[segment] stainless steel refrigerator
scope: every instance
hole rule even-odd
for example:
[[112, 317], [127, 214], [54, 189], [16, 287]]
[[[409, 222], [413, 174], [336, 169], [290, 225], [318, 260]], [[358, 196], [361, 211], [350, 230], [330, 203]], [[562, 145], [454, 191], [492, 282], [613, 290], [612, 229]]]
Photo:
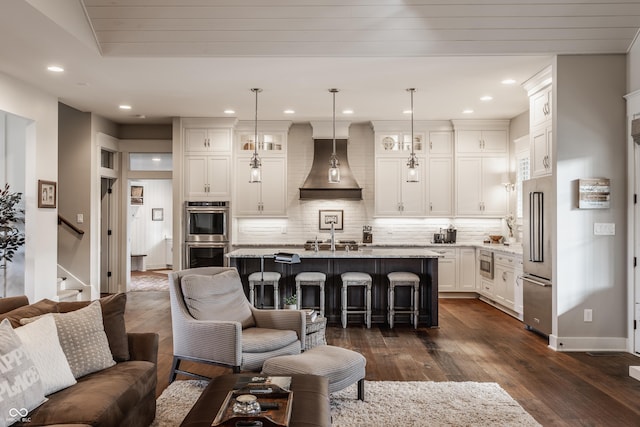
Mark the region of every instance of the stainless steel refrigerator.
[[551, 213], [553, 192], [552, 177], [549, 176], [523, 181], [523, 271], [523, 288], [524, 322], [528, 329], [534, 330], [548, 336], [552, 333], [552, 257], [551, 234]]

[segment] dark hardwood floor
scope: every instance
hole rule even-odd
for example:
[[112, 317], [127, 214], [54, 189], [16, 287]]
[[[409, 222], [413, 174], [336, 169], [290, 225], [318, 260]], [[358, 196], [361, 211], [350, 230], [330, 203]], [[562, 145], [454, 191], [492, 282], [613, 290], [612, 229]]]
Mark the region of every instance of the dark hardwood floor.
[[[440, 299], [440, 328], [420, 328], [415, 330], [407, 326], [400, 326], [391, 331], [388, 327], [374, 327], [369, 330], [356, 325], [343, 329], [337, 326], [327, 327], [327, 340], [330, 344], [352, 349], [362, 353], [367, 359], [367, 380], [472, 381], [498, 383], [538, 421], [545, 426], [640, 426], [640, 382], [628, 376], [629, 365], [640, 365], [640, 358], [627, 353], [613, 353], [595, 356], [584, 353], [561, 353], [548, 349], [546, 339], [524, 329], [522, 323], [478, 300]], [[172, 335], [168, 292], [129, 292], [126, 317], [128, 331], [156, 331], [160, 336], [158, 375], [158, 396], [167, 386], [172, 357]], [[202, 375], [212, 376], [231, 372], [229, 369], [198, 364], [191, 367]]]

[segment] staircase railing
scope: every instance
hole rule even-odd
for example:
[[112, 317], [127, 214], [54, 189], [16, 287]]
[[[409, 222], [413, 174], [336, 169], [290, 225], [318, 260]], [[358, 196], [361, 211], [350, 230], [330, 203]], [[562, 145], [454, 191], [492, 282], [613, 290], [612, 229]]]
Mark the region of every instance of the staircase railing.
[[58, 225], [63, 224], [67, 225], [70, 228], [76, 233], [79, 235], [83, 235], [85, 232], [77, 227], [72, 223], [68, 220], [60, 215], [58, 215]]

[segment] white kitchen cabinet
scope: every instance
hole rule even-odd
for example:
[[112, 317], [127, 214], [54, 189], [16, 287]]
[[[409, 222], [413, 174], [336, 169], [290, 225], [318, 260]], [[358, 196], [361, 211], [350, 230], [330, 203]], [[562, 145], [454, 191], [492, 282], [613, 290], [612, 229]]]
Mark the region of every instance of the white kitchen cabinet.
[[543, 124], [552, 119], [552, 87], [550, 84], [530, 96], [530, 127], [536, 127]]
[[519, 314], [521, 317], [524, 311], [523, 308], [523, 263], [522, 256], [517, 256], [519, 257], [514, 257], [515, 261], [514, 272], [514, 311]]
[[432, 157], [429, 161], [429, 168], [428, 172], [429, 178], [428, 184], [429, 188], [428, 195], [429, 199], [428, 212], [428, 216], [449, 217], [453, 215], [453, 196], [454, 192], [453, 177], [453, 161], [451, 157]]
[[265, 157], [261, 159], [262, 165], [262, 183], [249, 183], [250, 157], [237, 157], [235, 172], [235, 194], [233, 207], [235, 216], [251, 217], [256, 216], [270, 216], [275, 217], [286, 216], [287, 192], [287, 178], [286, 157]]
[[432, 248], [433, 251], [444, 256], [438, 259], [438, 291], [454, 291], [458, 290], [457, 259], [457, 250], [454, 248]]
[[429, 156], [453, 156], [453, 131], [429, 131]]
[[469, 154], [480, 155], [485, 154], [508, 153], [508, 131], [499, 129], [501, 130], [457, 130], [456, 153], [464, 155]]
[[477, 265], [476, 266], [475, 248], [458, 248], [458, 290], [472, 292], [476, 290]]
[[184, 158], [184, 182], [185, 196], [186, 200], [229, 200], [231, 195], [230, 174], [230, 156], [198, 155], [186, 155]]
[[497, 157], [459, 157], [456, 162], [456, 213], [460, 216], [503, 216], [507, 214], [508, 200], [508, 195], [502, 183], [503, 177], [508, 169], [508, 160], [506, 156]]
[[231, 153], [231, 128], [198, 128], [184, 128], [184, 149], [186, 153]]
[[490, 279], [483, 277], [481, 277], [480, 282], [480, 286], [479, 291], [481, 295], [489, 299], [493, 300], [494, 296], [494, 281]]
[[[411, 152], [411, 132], [385, 132], [383, 133], [376, 133], [376, 153], [385, 156], [399, 155], [403, 157], [408, 157]], [[423, 153], [424, 149], [425, 134], [421, 132], [414, 132], [413, 151], [417, 154]]]
[[514, 310], [514, 272], [512, 268], [511, 269], [500, 264], [496, 263], [494, 271], [494, 298], [495, 302], [509, 309]]
[[[261, 158], [267, 156], [280, 156], [285, 154], [286, 148], [287, 134], [283, 131], [267, 131], [263, 132], [258, 132], [258, 153]], [[252, 155], [255, 146], [254, 142], [255, 136], [255, 132], [238, 132], [236, 135], [236, 151], [239, 156], [248, 156]]]
[[529, 97], [530, 117], [530, 134], [531, 138], [530, 151], [531, 177], [538, 177], [552, 174], [553, 170], [552, 157], [552, 150], [553, 146], [552, 141], [553, 111], [552, 95], [553, 91], [551, 67], [547, 67], [526, 81], [523, 85]]
[[418, 158], [420, 178], [419, 182], [407, 182], [407, 158], [403, 157], [376, 157], [375, 182], [375, 216], [425, 216], [426, 212], [425, 158]]
[[530, 130], [531, 139], [530, 146], [530, 159], [531, 177], [538, 177], [548, 175], [552, 173], [552, 130], [551, 123], [539, 126]]

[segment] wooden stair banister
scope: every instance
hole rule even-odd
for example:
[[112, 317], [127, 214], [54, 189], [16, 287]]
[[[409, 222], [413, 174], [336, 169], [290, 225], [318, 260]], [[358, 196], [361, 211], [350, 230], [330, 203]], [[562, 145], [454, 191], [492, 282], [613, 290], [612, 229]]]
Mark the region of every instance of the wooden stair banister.
[[68, 220], [63, 217], [60, 215], [58, 215], [58, 224], [65, 224], [75, 232], [80, 235], [83, 235], [85, 232], [77, 227]]

